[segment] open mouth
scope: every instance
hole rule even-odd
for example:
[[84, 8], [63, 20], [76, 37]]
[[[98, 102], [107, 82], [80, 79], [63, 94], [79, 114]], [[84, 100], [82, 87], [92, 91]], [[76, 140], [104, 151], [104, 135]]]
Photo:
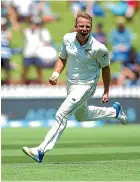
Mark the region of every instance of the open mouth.
[[84, 37], [87, 37], [88, 35], [88, 33], [82, 33], [80, 34]]

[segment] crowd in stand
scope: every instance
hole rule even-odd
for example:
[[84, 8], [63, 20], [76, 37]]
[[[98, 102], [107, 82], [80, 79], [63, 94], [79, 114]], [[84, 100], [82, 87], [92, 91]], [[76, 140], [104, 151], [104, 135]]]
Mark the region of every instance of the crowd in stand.
[[[51, 11], [51, 7], [49, 6], [49, 2], [45, 1], [37, 1], [27, 0], [23, 2], [16, 0], [11, 1], [2, 1], [2, 5], [1, 32], [1, 45], [2, 49], [1, 54], [1, 66], [5, 69], [7, 77], [7, 84], [11, 83], [11, 78], [10, 71], [11, 73], [12, 66], [10, 61], [13, 54], [23, 53], [23, 64], [22, 83], [27, 83], [27, 79], [28, 73], [30, 66], [34, 65], [38, 77], [37, 79], [38, 83], [42, 84], [42, 79], [43, 77], [42, 72], [42, 68], [48, 67], [53, 67], [57, 59], [57, 51], [54, 45], [53, 46], [53, 41], [50, 33], [48, 29], [43, 26], [45, 22], [52, 22], [57, 21], [58, 17]], [[11, 48], [10, 43], [12, 39], [13, 33], [17, 34], [18, 31], [24, 40], [24, 45], [20, 47], [15, 46]], [[30, 26], [24, 27], [22, 26], [22, 23], [26, 23]], [[9, 25], [10, 23], [11, 30], [9, 30]], [[17, 40], [19, 35], [16, 35]]]
[[[48, 68], [53, 67], [57, 59], [58, 55], [58, 51], [52, 39], [51, 35], [49, 31], [46, 27], [44, 29], [44, 23], [49, 22], [54, 22], [60, 19], [51, 9], [49, 1], [35, 1], [31, 0], [25, 1], [14, 0], [10, 1], [1, 1], [1, 16], [2, 14], [1, 23], [1, 68], [5, 70], [7, 78], [6, 84], [11, 84], [11, 76], [10, 74], [15, 65], [12, 65], [10, 61], [13, 54], [17, 54], [22, 53], [23, 57], [23, 70], [21, 83], [26, 84], [27, 82], [27, 77], [30, 66], [33, 65], [36, 69], [38, 83], [43, 83], [42, 79], [43, 77], [42, 72], [42, 68]], [[137, 1], [122, 1], [110, 4], [105, 3], [104, 9], [97, 1], [73, 1], [69, 0], [68, 5], [74, 16], [80, 11], [86, 11], [93, 16], [105, 16], [105, 8], [111, 10], [114, 15], [116, 15], [116, 28], [110, 33], [110, 37], [108, 38], [104, 31], [103, 23], [99, 23], [95, 25], [95, 29], [93, 35], [98, 41], [106, 45], [110, 44], [112, 48], [111, 57], [111, 63], [117, 62], [121, 62], [121, 68], [120, 72], [117, 76], [117, 85], [121, 86], [126, 85], [136, 85], [140, 84], [140, 53], [137, 52], [133, 46], [133, 33], [128, 29], [125, 22], [131, 20], [140, 7], [140, 3]], [[20, 47], [11, 47], [11, 42], [13, 34], [12, 30], [17, 31], [23, 35], [24, 45]], [[29, 26], [25, 27], [21, 25], [23, 22], [29, 24]], [[9, 25], [11, 28], [9, 31]], [[16, 35], [18, 39], [18, 34], [16, 34]]]

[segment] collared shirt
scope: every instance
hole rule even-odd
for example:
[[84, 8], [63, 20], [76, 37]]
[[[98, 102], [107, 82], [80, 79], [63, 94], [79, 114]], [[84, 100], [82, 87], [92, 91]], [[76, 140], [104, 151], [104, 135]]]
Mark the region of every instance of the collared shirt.
[[106, 67], [110, 64], [109, 53], [109, 52], [105, 45], [104, 45], [99, 42], [90, 34], [89, 38], [87, 43], [82, 46], [79, 43], [76, 38], [76, 32], [72, 32], [74, 33], [69, 33], [65, 34], [62, 42], [62, 46], [59, 55], [60, 58], [64, 59], [68, 59], [68, 69], [67, 76], [68, 81], [69, 81], [74, 84], [90, 84], [95, 82], [95, 79], [99, 79], [100, 73], [100, 68]]

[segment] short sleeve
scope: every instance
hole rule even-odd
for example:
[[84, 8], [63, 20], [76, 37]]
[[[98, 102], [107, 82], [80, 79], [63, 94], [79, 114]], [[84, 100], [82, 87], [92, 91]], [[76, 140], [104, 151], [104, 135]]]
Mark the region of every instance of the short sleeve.
[[68, 55], [67, 56], [66, 45], [65, 41], [66, 43], [65, 38], [65, 37], [64, 35], [63, 39], [60, 52], [59, 53], [59, 57], [63, 59], [67, 59]]
[[96, 58], [98, 62], [101, 67], [102, 68], [108, 66], [110, 63], [110, 58], [108, 48], [107, 50], [106, 46], [104, 46], [100, 47], [97, 51], [96, 56]]

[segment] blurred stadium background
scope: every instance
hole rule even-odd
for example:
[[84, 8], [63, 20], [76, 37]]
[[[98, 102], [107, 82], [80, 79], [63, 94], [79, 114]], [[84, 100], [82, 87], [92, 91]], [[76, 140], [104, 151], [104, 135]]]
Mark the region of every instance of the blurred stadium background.
[[[22, 20], [20, 23], [20, 29], [14, 29], [14, 25], [8, 20], [8, 28], [12, 33], [12, 38], [10, 41], [10, 47], [16, 52], [11, 57], [10, 62], [13, 67], [11, 71], [10, 82], [7, 79], [5, 70], [1, 69], [1, 112], [2, 158], [2, 181], [44, 181], [71, 181], [77, 180], [94, 181], [138, 181], [140, 178], [140, 117], [140, 85], [139, 76], [136, 83], [132, 83], [131, 80], [125, 80], [125, 85], [117, 85], [117, 81], [122, 68], [122, 62], [118, 60], [117, 62], [111, 62], [112, 81], [110, 91], [110, 101], [104, 106], [110, 106], [115, 101], [121, 102], [128, 117], [128, 126], [121, 126], [117, 120], [111, 120], [86, 122], [78, 123], [73, 116], [68, 119], [68, 126], [61, 139], [53, 150], [46, 156], [43, 164], [39, 165], [24, 155], [21, 150], [23, 145], [33, 146], [38, 145], [43, 139], [49, 127], [51, 127], [57, 110], [66, 96], [65, 84], [66, 76], [66, 70], [61, 74], [58, 85], [53, 87], [48, 84], [48, 80], [52, 73], [53, 67], [46, 67], [43, 71], [43, 83], [38, 83], [36, 71], [33, 65], [29, 71], [27, 83], [22, 83], [23, 61], [23, 56], [22, 51], [17, 51], [23, 49], [24, 45], [23, 33], [21, 30], [29, 27], [30, 23], [27, 16], [18, 12]], [[64, 34], [73, 30], [74, 22], [74, 10], [70, 1], [46, 1], [51, 13], [44, 21], [44, 27], [48, 29], [52, 37], [53, 45], [58, 52], [60, 48], [62, 39]], [[104, 25], [104, 31], [108, 38], [107, 46], [112, 53], [112, 46], [109, 40], [111, 32], [116, 26], [116, 19], [118, 15], [113, 11], [112, 7], [118, 3], [122, 3], [124, 1], [96, 1], [99, 7], [93, 16], [93, 33], [95, 30], [95, 24], [100, 23]], [[125, 14], [119, 14], [126, 19], [126, 26], [131, 30], [133, 38], [132, 44], [135, 48], [137, 52], [140, 52], [140, 36], [139, 32], [140, 14], [139, 5], [136, 12], [131, 12], [129, 16]], [[100, 101], [103, 91], [102, 81], [100, 79], [95, 95], [88, 103], [101, 106]], [[2, 16], [7, 18], [7, 14], [3, 12]], [[89, 11], [91, 10], [89, 6]]]

